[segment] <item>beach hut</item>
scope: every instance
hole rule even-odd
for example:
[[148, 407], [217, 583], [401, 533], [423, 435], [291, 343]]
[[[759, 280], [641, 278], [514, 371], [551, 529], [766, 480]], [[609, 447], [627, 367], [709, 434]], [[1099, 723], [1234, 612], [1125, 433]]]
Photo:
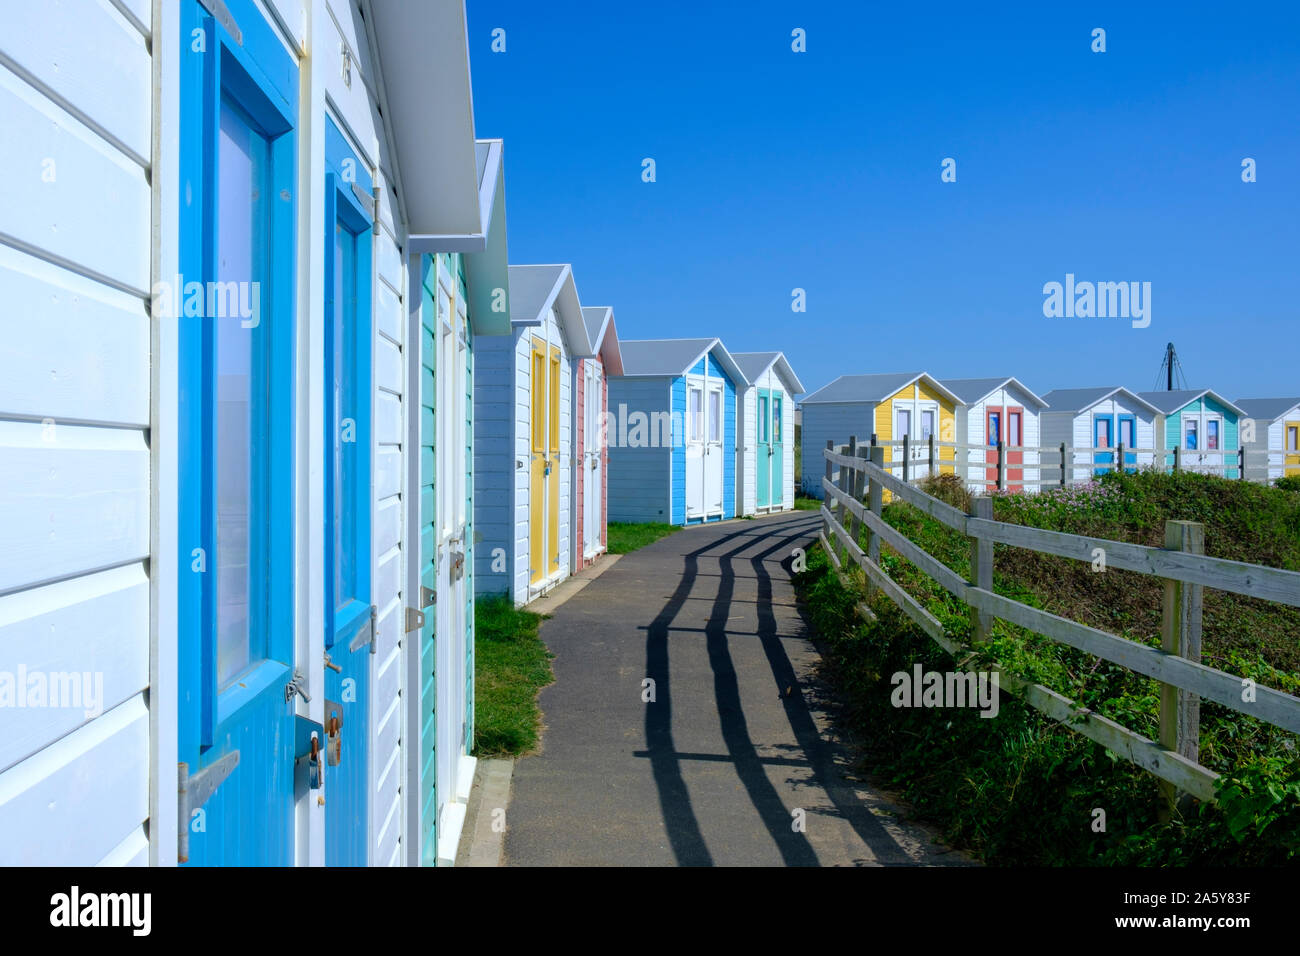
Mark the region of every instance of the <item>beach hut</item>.
[[749, 383], [738, 400], [738, 432], [741, 437], [737, 463], [741, 515], [750, 515], [792, 509], [794, 505], [794, 397], [804, 389], [782, 352], [732, 353]]
[[1005, 489], [1038, 491], [1041, 477], [1039, 452], [1041, 411], [1046, 407], [1044, 401], [1012, 376], [977, 379], [944, 379], [942, 384], [961, 400], [955, 411], [955, 431], [958, 443], [970, 446], [959, 451], [959, 459], [969, 463], [966, 469], [970, 490], [979, 494], [995, 487], [998, 476], [998, 442], [1005, 445]]
[[1241, 443], [1247, 454], [1246, 473], [1247, 480], [1266, 481], [1288, 476], [1300, 475], [1300, 397], [1285, 398], [1239, 399], [1235, 404], [1243, 413], [1240, 421]]
[[620, 346], [612, 307], [583, 307], [582, 312], [586, 334], [586, 354], [576, 359], [573, 365], [573, 499], [571, 521], [573, 539], [570, 547], [572, 570], [578, 571], [594, 562], [607, 548], [607, 506], [608, 448], [604, 432], [608, 403], [608, 381], [610, 376], [620, 376], [623, 370]]
[[474, 414], [475, 518], [477, 541], [475, 584], [478, 594], [506, 594], [521, 606], [558, 584], [571, 573], [573, 468], [574, 464], [574, 357], [591, 354], [585, 322], [570, 265], [553, 265], [510, 265], [509, 270], [511, 336], [476, 341], [476, 384], [473, 397]]
[[1043, 447], [1055, 447], [1064, 442], [1070, 458], [1066, 481], [1084, 481], [1114, 469], [1118, 443], [1124, 446], [1124, 466], [1129, 471], [1151, 466], [1155, 460], [1155, 424], [1161, 410], [1125, 387], [1105, 387], [1058, 389], [1041, 396], [1047, 407], [1039, 413]]
[[312, 10], [293, 0], [7, 5], [0, 14], [0, 116], [9, 146], [0, 160], [9, 191], [0, 206], [0, 283], [11, 335], [0, 359], [0, 653], [0, 698], [14, 673], [53, 680], [68, 697], [48, 706], [6, 708], [0, 747], [0, 864], [420, 864], [451, 858], [472, 728], [472, 598], [457, 579], [471, 540], [465, 448], [472, 369], [468, 331], [509, 333], [507, 316], [483, 306], [505, 282], [501, 143], [474, 139], [464, 5], [438, 3], [414, 18], [400, 0], [320, 0]]
[[[907, 436], [910, 449], [908, 479], [924, 477], [929, 471], [929, 439], [933, 435], [937, 442], [954, 442], [955, 411], [961, 400], [933, 376], [921, 371], [891, 374], [844, 375], [799, 401], [802, 417], [801, 433], [804, 491], [816, 497], [823, 497], [824, 453], [827, 440], [839, 447], [855, 436], [861, 444], [869, 444], [872, 434], [885, 448], [885, 461], [895, 476], [902, 477], [902, 447], [891, 444]], [[936, 468], [940, 472], [954, 472], [954, 449], [936, 446]]]
[[610, 379], [608, 519], [631, 522], [662, 522], [683, 525], [736, 517], [737, 393], [749, 385], [744, 374], [718, 338], [623, 341], [622, 346], [623, 376]]
[[1208, 389], [1139, 392], [1139, 396], [1159, 409], [1161, 416], [1155, 432], [1161, 439], [1157, 446], [1169, 450], [1156, 461], [1164, 469], [1171, 470], [1174, 463], [1173, 449], [1180, 449], [1180, 468], [1231, 478], [1240, 477], [1239, 420], [1243, 413], [1240, 408]]

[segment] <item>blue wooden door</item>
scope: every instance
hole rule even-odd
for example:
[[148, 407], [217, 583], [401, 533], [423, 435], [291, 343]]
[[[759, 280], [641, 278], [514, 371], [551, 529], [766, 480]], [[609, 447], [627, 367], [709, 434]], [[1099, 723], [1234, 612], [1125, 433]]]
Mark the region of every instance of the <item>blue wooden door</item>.
[[1110, 414], [1094, 414], [1092, 422], [1094, 455], [1094, 465], [1107, 467], [1094, 467], [1094, 475], [1100, 475], [1109, 471], [1114, 462], [1114, 447], [1114, 416]]
[[374, 646], [371, 601], [371, 467], [372, 239], [371, 176], [332, 120], [327, 120], [325, 139], [326, 173], [325, 208], [325, 454], [325, 599], [326, 707], [324, 718], [327, 743], [326, 796], [326, 865], [363, 866], [368, 862], [370, 769], [369, 765], [371, 656]]
[[1134, 414], [1120, 414], [1116, 415], [1117, 443], [1124, 447], [1124, 471], [1129, 472], [1136, 472], [1137, 454], [1130, 450], [1136, 448], [1136, 419]]
[[757, 507], [762, 508], [768, 507], [771, 501], [771, 463], [772, 451], [771, 428], [771, 392], [767, 389], [758, 389], [756, 406], [757, 410], [756, 420], [757, 436], [756, 471], [756, 485]]
[[182, 858], [196, 864], [281, 865], [292, 863], [299, 702], [294, 657], [294, 331], [297, 67], [251, 0], [229, 0], [220, 22], [195, 0], [183, 0], [181, 21], [181, 130], [179, 258], [184, 306], [179, 323], [179, 429], [178, 758], [189, 777], [188, 799], [181, 802]]

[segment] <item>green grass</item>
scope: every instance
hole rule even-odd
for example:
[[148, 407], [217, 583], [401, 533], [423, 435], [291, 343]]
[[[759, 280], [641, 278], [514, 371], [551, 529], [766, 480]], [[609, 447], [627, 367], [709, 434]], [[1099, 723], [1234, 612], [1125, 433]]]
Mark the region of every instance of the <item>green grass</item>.
[[681, 529], [677, 526], [663, 523], [643, 523], [609, 522], [607, 526], [607, 540], [608, 552], [612, 554], [624, 554], [639, 549]]
[[539, 637], [538, 628], [544, 616], [515, 608], [505, 596], [478, 599], [475, 604], [475, 715], [474, 754], [481, 757], [526, 755], [536, 749], [541, 729], [541, 716], [537, 701], [539, 691], [554, 680], [551, 663], [553, 656]]
[[794, 510], [819, 511], [822, 503], [821, 500], [807, 495], [802, 492], [797, 492], [794, 501]]
[[[1201, 762], [1224, 776], [1219, 805], [1197, 805], [1188, 816], [1162, 822], [1155, 778], [1004, 694], [999, 718], [985, 721], [969, 710], [896, 709], [889, 704], [890, 675], [920, 661], [928, 670], [952, 670], [953, 661], [879, 593], [870, 604], [881, 619], [870, 626], [855, 618], [853, 606], [864, 597], [861, 573], [854, 567], [842, 583], [817, 548], [797, 582], [823, 643], [826, 670], [846, 700], [845, 717], [860, 740], [870, 772], [897, 789], [926, 817], [942, 826], [949, 840], [992, 863], [1017, 865], [1186, 864], [1250, 865], [1300, 860], [1300, 745], [1295, 736], [1205, 700], [1201, 706]], [[1047, 495], [994, 496], [998, 520], [1146, 544], [1159, 544], [1165, 518], [1203, 521], [1208, 554], [1293, 569], [1300, 560], [1300, 495], [1203, 476], [1144, 474], [1108, 477], [1085, 488]], [[1160, 581], [1125, 571], [1093, 572], [1090, 565], [998, 545], [995, 549], [995, 592], [1152, 646], [1159, 646]], [[1158, 683], [1005, 622], [996, 620], [989, 642], [964, 669], [980, 669], [981, 659], [1051, 688], [1150, 738], [1158, 734]], [[1293, 608], [1205, 590], [1204, 663], [1293, 694], [1300, 693], [1300, 673], [1295, 636], [1300, 623]], [[963, 643], [970, 631], [969, 608], [904, 559], [882, 546], [882, 567]], [[968, 578], [969, 544], [965, 538], [906, 504], [893, 503], [884, 509], [885, 520], [951, 569]], [[961, 488], [930, 483], [926, 490], [960, 507]], [[1087, 821], [1098, 806], [1107, 813], [1107, 832], [1094, 833]]]

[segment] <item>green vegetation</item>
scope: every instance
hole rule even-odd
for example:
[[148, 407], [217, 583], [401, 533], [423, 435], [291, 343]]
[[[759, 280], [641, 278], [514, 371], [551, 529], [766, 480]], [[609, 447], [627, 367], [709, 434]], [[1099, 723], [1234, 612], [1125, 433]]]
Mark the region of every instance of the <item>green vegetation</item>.
[[[997, 719], [982, 719], [975, 709], [893, 708], [890, 675], [919, 663], [927, 670], [952, 670], [953, 661], [879, 592], [868, 602], [880, 620], [865, 625], [852, 610], [864, 597], [862, 573], [853, 567], [841, 581], [818, 548], [796, 580], [824, 647], [824, 665], [846, 701], [845, 718], [864, 746], [863, 765], [884, 785], [898, 789], [920, 814], [940, 824], [951, 842], [995, 864], [1258, 865], [1300, 861], [1300, 767], [1295, 736], [1211, 702], [1201, 703], [1201, 762], [1222, 775], [1218, 806], [1195, 804], [1186, 816], [1163, 822], [1156, 778], [1005, 694]], [[995, 518], [1049, 529], [1159, 545], [1166, 518], [1203, 521], [1208, 554], [1293, 569], [1300, 567], [1300, 498], [1289, 492], [1191, 474], [1164, 474], [1110, 475], [1080, 489], [1036, 495], [995, 495]], [[1152, 646], [1159, 644], [1161, 585], [1157, 579], [1112, 569], [1096, 574], [1090, 564], [999, 546], [994, 549], [996, 592]], [[1158, 735], [1158, 682], [998, 620], [988, 643], [960, 666], [977, 671], [992, 662], [1009, 672], [1035, 680], [1150, 738]], [[1300, 694], [1300, 620], [1295, 609], [1206, 589], [1203, 646], [1204, 663], [1293, 694]], [[882, 546], [881, 566], [962, 642], [970, 638], [969, 608], [904, 559]], [[883, 513], [889, 523], [953, 570], [968, 577], [969, 541], [909, 505], [894, 502]], [[930, 493], [965, 508], [961, 482], [941, 479], [925, 486]], [[1096, 808], [1106, 812], [1106, 832], [1094, 831]]]
[[1295, 492], [1300, 491], [1300, 475], [1288, 475], [1276, 480], [1274, 486], [1279, 489]]
[[677, 531], [681, 530], [679, 526], [662, 523], [641, 523], [609, 522], [607, 526], [607, 542], [608, 552], [612, 554], [623, 554], [636, 550]]
[[515, 608], [507, 596], [478, 599], [475, 603], [475, 716], [474, 751], [476, 756], [520, 756], [531, 752], [538, 744], [542, 717], [536, 699], [540, 690], [554, 681], [551, 663], [553, 656], [539, 637], [538, 628], [544, 616]]
[[801, 491], [797, 491], [794, 500], [794, 510], [800, 510], [819, 511], [822, 503], [821, 500], [813, 497]]

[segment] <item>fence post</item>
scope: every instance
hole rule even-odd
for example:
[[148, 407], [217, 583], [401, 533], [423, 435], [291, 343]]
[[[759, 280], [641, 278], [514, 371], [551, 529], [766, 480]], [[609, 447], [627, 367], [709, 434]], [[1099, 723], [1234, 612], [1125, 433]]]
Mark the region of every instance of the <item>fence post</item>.
[[[971, 536], [970, 540], [970, 584], [981, 589], [989, 591], [993, 591], [993, 542], [988, 539], [982, 539]], [[992, 616], [972, 606], [969, 611], [972, 629], [972, 643], [977, 644], [986, 641], [990, 635], [992, 624]], [[971, 499], [971, 517], [992, 520], [993, 516], [993, 500], [986, 496], [976, 496]]]
[[905, 434], [903, 437], [902, 456], [902, 479], [906, 484], [910, 479], [910, 435]]
[[[868, 497], [868, 510], [880, 518], [883, 510], [883, 486], [879, 479], [873, 475], [869, 478]], [[879, 565], [879, 535], [868, 525], [866, 555], [872, 563]], [[873, 444], [869, 450], [870, 460], [873, 465], [883, 470], [885, 449], [881, 446]], [[876, 587], [869, 575], [867, 579], [866, 592], [869, 600]]]
[[1007, 456], [1006, 447], [1003, 441], [999, 440], [997, 443], [997, 455], [996, 486], [997, 490], [1001, 491], [1005, 489], [1006, 470]]
[[[1164, 651], [1197, 663], [1201, 662], [1202, 615], [1203, 585], [1166, 579], [1163, 586], [1162, 619], [1162, 647]], [[1199, 762], [1199, 695], [1163, 682], [1160, 687], [1160, 742], [1163, 747], [1195, 762]], [[1204, 526], [1198, 522], [1167, 520], [1165, 526], [1165, 550], [1204, 554]], [[1190, 798], [1166, 781], [1161, 781], [1161, 789], [1166, 804], [1162, 812], [1167, 818], [1175, 806], [1185, 806]]]
[[934, 475], [938, 473], [937, 466], [936, 443], [935, 436], [932, 430], [929, 436], [928, 441], [929, 474]]
[[1239, 463], [1239, 471], [1238, 480], [1245, 480], [1246, 472], [1246, 460], [1247, 454], [1246, 449], [1244, 446], [1238, 449]]
[[1067, 446], [1065, 442], [1060, 442], [1060, 451], [1061, 467], [1059, 483], [1060, 488], [1064, 489], [1067, 485]]
[[[865, 474], [862, 470], [853, 469], [850, 474], [851, 478], [849, 492], [857, 504], [861, 505], [863, 501]], [[851, 513], [850, 518], [849, 531], [850, 537], [854, 544], [861, 548], [861, 539], [862, 521], [856, 515]], [[857, 446], [855, 437], [851, 436], [850, 442], [851, 452], [854, 458], [865, 459], [869, 456], [868, 446]]]
[[1115, 453], [1115, 460], [1116, 466], [1115, 470], [1119, 473], [1124, 473], [1124, 446], [1121, 440], [1117, 445]]
[[[839, 488], [846, 495], [851, 495], [855, 482], [856, 472], [845, 466], [841, 466]], [[856, 534], [850, 530], [852, 526], [851, 515], [847, 505], [841, 501], [839, 510], [840, 520], [840, 526], [849, 536], [856, 544]], [[857, 458], [857, 438], [851, 435], [846, 450], [847, 456]]]
[[1173, 472], [1178, 473], [1181, 469], [1182, 450], [1180, 446], [1175, 445], [1173, 452]]
[[[829, 545], [833, 547], [834, 543], [829, 524], [829, 520], [823, 517], [823, 529], [824, 535]], [[827, 482], [832, 482], [832, 463], [829, 458], [826, 458], [825, 469], [825, 478]], [[829, 499], [829, 496], [823, 487], [821, 496], [824, 507], [831, 507], [832, 503]], [[826, 442], [826, 452], [834, 452], [834, 441], [829, 439]]]

